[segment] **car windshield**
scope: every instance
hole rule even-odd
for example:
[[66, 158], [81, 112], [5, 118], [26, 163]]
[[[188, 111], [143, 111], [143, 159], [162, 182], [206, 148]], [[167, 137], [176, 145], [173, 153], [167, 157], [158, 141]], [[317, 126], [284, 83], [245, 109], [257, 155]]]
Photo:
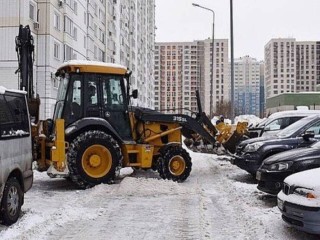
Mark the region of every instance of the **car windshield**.
[[256, 125], [257, 128], [261, 127], [265, 127], [263, 126], [267, 123], [266, 122], [270, 120], [270, 118], [265, 118], [265, 119], [261, 121], [261, 122]]
[[302, 128], [310, 122], [312, 120], [308, 117], [304, 118], [303, 118], [292, 124], [280, 131], [276, 136], [286, 138], [291, 136]]

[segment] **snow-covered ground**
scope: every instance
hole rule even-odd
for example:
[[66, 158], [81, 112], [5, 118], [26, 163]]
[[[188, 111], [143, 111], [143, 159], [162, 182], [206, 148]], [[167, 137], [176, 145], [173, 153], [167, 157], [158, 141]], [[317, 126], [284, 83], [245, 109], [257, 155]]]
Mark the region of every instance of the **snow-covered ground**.
[[64, 179], [51, 179], [44, 173], [35, 172], [35, 179], [33, 187], [25, 196], [25, 203], [23, 207], [23, 214], [17, 223], [10, 227], [0, 226], [0, 239], [21, 239], [25, 240], [34, 239], [92, 239], [96, 240], [105, 239], [212, 239], [260, 239], [319, 239], [315, 236], [300, 232], [286, 225], [281, 219], [281, 215], [276, 205], [276, 198], [257, 191], [255, 182], [250, 175], [234, 166], [224, 157], [190, 152], [193, 159], [193, 169], [189, 178], [183, 183], [177, 183], [160, 179], [157, 173], [150, 171], [133, 171], [129, 169], [123, 169], [120, 179], [114, 185], [101, 185], [85, 190], [77, 190], [72, 183]]

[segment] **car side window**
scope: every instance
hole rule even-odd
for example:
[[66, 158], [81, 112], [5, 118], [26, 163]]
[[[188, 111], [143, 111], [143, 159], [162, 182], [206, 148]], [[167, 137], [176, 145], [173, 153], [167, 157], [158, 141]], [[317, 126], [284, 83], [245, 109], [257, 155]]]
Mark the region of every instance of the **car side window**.
[[301, 116], [297, 116], [299, 117], [290, 117], [290, 118], [289, 122], [290, 120], [289, 125], [290, 125], [295, 122], [301, 119], [302, 118], [304, 117]]
[[280, 119], [276, 119], [274, 120], [265, 126], [265, 130], [270, 131], [280, 130]]
[[282, 117], [284, 118], [280, 118], [276, 119], [268, 124], [267, 126], [267, 130], [272, 131], [281, 130], [285, 128], [291, 124], [290, 122], [290, 118], [288, 117]]
[[3, 95], [0, 95], [0, 138], [4, 138], [23, 137], [29, 135], [29, 125], [28, 114], [25, 100], [25, 96], [17, 96], [14, 94], [7, 94]]

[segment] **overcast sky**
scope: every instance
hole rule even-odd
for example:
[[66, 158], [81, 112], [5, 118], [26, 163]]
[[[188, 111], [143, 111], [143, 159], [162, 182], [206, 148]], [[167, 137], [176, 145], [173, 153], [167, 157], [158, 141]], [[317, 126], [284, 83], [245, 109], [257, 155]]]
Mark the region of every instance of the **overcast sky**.
[[[280, 38], [292, 37], [299, 41], [308, 40], [313, 41], [320, 40], [320, 0], [233, 0], [234, 32], [234, 58], [248, 55], [262, 61], [264, 57], [264, 45], [272, 38]], [[203, 40], [212, 36], [212, 28], [213, 16], [211, 12], [197, 7], [191, 6], [193, 2], [211, 9], [215, 10], [215, 38], [226, 38], [230, 39], [230, 0], [156, 0], [156, 41], [161, 42], [184, 41]]]

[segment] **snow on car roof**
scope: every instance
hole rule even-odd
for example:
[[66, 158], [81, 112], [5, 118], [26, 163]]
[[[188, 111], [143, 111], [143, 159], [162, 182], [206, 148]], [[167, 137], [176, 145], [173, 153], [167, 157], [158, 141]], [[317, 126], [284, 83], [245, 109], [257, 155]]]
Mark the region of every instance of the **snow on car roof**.
[[8, 89], [2, 86], [0, 86], [0, 94], [5, 94], [6, 91], [13, 92], [21, 94], [26, 94], [26, 91], [19, 90], [15, 89]]

